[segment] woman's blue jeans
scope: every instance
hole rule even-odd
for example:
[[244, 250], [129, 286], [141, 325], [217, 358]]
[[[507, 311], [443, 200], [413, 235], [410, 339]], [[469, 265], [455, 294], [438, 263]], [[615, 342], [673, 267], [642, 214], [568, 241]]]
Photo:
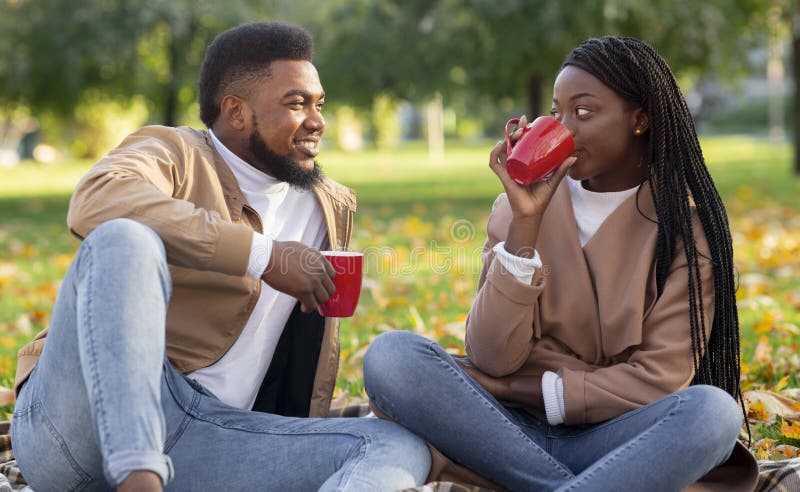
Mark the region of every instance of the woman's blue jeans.
[[729, 457], [742, 426], [742, 414], [735, 400], [722, 390], [711, 386], [692, 386], [608, 421], [593, 425], [551, 426], [520, 409], [505, 407], [466, 374], [449, 354], [434, 342], [410, 332], [388, 332], [373, 341], [364, 358], [365, 387], [373, 403], [388, 416], [431, 443], [452, 460], [511, 490], [530, 491], [678, 491], [691, 484]]
[[430, 467], [430, 455], [423, 441], [396, 424], [376, 419], [341, 418], [331, 419], [291, 418], [242, 410], [225, 405], [199, 385], [174, 369], [165, 358], [165, 321], [171, 286], [163, 244], [153, 231], [131, 220], [118, 219], [101, 225], [85, 239], [64, 280], [55, 305], [47, 341], [35, 369], [19, 394], [11, 428], [13, 451], [26, 479], [35, 491], [107, 490], [119, 484], [133, 470], [150, 470], [160, 475], [168, 490], [372, 490], [405, 488], [424, 482]]

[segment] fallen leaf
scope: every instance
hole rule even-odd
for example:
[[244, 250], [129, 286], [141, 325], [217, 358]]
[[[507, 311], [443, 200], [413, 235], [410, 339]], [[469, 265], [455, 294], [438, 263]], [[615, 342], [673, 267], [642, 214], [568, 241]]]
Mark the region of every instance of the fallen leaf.
[[788, 458], [793, 458], [797, 457], [800, 453], [800, 448], [790, 445], [783, 444], [774, 447], [774, 452], [782, 455]]
[[770, 342], [767, 336], [763, 335], [759, 338], [759, 341], [755, 351], [754, 360], [763, 365], [771, 364], [772, 360], [772, 347]]
[[[763, 414], [759, 414], [758, 420], [767, 421], [771, 421], [775, 416], [779, 416], [785, 419], [800, 419], [800, 402], [770, 391], [753, 390], [745, 392], [743, 396], [748, 408], [749, 409], [758, 403], [763, 404], [763, 408], [769, 418], [763, 418]], [[761, 406], [756, 406], [756, 412]], [[748, 411], [748, 417], [750, 414], [750, 409]]]
[[787, 376], [782, 377], [780, 381], [771, 389], [775, 392], [779, 392], [788, 386], [789, 378], [788, 374]]
[[747, 415], [748, 419], [756, 420], [765, 422], [770, 420], [770, 415], [767, 411], [765, 405], [762, 401], [757, 401], [749, 405], [748, 404]]
[[784, 437], [794, 439], [800, 439], [800, 421], [784, 420], [781, 424], [781, 435]]

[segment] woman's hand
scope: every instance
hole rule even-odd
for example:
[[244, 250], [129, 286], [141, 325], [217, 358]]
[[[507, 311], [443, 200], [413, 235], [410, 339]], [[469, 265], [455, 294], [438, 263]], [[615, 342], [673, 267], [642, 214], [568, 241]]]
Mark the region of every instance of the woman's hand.
[[[500, 140], [490, 153], [490, 167], [500, 180], [508, 197], [513, 216], [506, 242], [506, 249], [513, 254], [526, 257], [533, 257], [535, 244], [541, 219], [547, 206], [561, 181], [575, 161], [577, 157], [571, 156], [564, 160], [548, 179], [533, 183], [527, 186], [520, 185], [509, 176], [506, 165], [506, 140]], [[510, 136], [512, 143], [520, 138], [527, 123], [527, 118], [523, 115], [520, 119], [518, 127]]]
[[[490, 168], [499, 178], [507, 194], [515, 218], [528, 219], [542, 216], [560, 182], [576, 159], [573, 155], [568, 157], [554, 172], [550, 178], [525, 186], [518, 184], [509, 176], [506, 165], [506, 141], [501, 139], [492, 150], [490, 156]], [[513, 144], [522, 136], [523, 130], [527, 124], [527, 118], [523, 115], [520, 119], [518, 127], [510, 136]]]

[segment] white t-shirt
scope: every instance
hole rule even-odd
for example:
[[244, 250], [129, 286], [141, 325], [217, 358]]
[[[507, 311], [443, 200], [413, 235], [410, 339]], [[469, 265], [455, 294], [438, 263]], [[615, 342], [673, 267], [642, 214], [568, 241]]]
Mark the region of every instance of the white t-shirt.
[[[287, 241], [297, 241], [312, 247], [321, 248], [328, 238], [322, 211], [312, 191], [298, 190], [259, 171], [231, 152], [210, 132], [214, 145], [234, 174], [245, 197], [261, 218], [264, 235], [254, 233], [247, 275], [259, 279], [268, 262], [272, 247], [272, 240]], [[289, 295], [279, 292], [262, 282], [260, 296], [241, 334], [227, 353], [213, 365], [195, 371], [189, 375], [206, 387], [223, 402], [242, 409], [250, 409], [254, 403], [259, 389], [271, 362], [278, 341], [297, 300]]]

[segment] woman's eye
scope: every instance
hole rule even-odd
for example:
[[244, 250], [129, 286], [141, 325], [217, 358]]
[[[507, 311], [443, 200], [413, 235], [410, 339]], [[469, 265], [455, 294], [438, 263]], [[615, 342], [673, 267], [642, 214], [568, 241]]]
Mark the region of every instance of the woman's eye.
[[578, 117], [582, 117], [587, 116], [590, 112], [588, 109], [584, 108], [576, 108], [576, 114]]
[[550, 114], [552, 117], [558, 120], [560, 119], [560, 112], [556, 109], [551, 109]]

